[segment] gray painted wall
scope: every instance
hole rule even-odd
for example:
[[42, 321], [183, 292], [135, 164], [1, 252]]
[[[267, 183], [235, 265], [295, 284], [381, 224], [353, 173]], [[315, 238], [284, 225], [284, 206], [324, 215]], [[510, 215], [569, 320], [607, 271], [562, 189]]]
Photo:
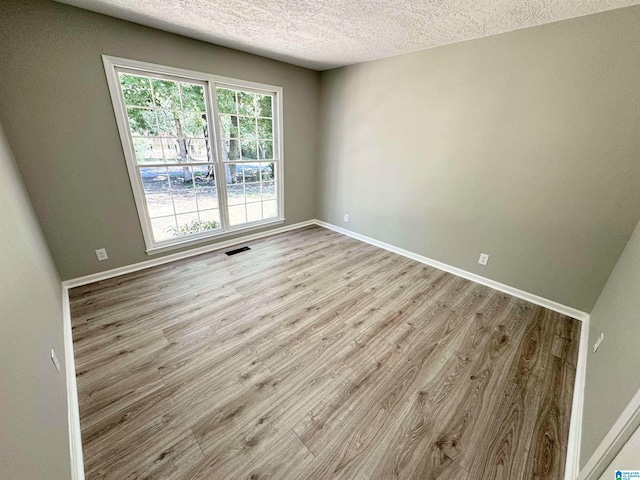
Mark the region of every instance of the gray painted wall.
[[[320, 219], [588, 312], [590, 311], [640, 216], [640, 114], [640, 8], [633, 7], [324, 72], [321, 77], [321, 134], [318, 169], [318, 214]], [[481, 251], [492, 255], [487, 268], [476, 264]], [[343, 223], [343, 213], [350, 213], [350, 224]]]
[[[18, 2], [3, 2], [0, 20], [0, 116], [61, 277], [67, 279], [150, 259], [146, 252], [100, 55], [105, 54], [281, 86], [284, 90], [285, 212], [288, 225], [315, 217], [315, 191], [314, 166], [316, 159], [319, 76], [317, 72], [175, 35], [46, 0], [22, 0]], [[93, 250], [106, 247], [110, 260], [98, 263]]]
[[[606, 335], [596, 354], [590, 348], [588, 354], [581, 451], [581, 466], [586, 463], [609, 430], [640, 387], [640, 358], [638, 354], [638, 346], [640, 339], [640, 225], [639, 223], [622, 254], [591, 314], [589, 338], [590, 347], [602, 331]], [[618, 468], [640, 468], [640, 464], [633, 466], [619, 466]]]
[[[0, 245], [0, 407], [0, 478], [22, 480], [66, 480], [70, 478], [70, 463], [62, 319], [62, 294], [60, 282], [16, 167], [3, 130], [0, 126]], [[50, 348], [55, 349], [63, 370], [59, 375], [50, 359]]]

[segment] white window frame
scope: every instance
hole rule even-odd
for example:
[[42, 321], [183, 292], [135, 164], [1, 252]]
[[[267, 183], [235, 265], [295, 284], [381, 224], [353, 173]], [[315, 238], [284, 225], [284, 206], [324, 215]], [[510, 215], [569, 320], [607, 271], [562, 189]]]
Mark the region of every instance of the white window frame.
[[[103, 55], [103, 61], [118, 128], [144, 239], [147, 253], [152, 254], [179, 248], [238, 233], [284, 222], [284, 164], [283, 131], [283, 91], [281, 87], [236, 79], [144, 62]], [[221, 229], [160, 241], [155, 241], [147, 206], [141, 176], [138, 171], [138, 166], [118, 75], [118, 69], [126, 70], [130, 73], [138, 72], [142, 75], [166, 76], [172, 80], [192, 81], [204, 85], [208, 110], [207, 119], [213, 159], [207, 165], [213, 165], [215, 174], [221, 223]], [[218, 108], [216, 91], [218, 87], [272, 94], [274, 99], [272, 104], [273, 126], [273, 154], [276, 174], [278, 217], [233, 226], [229, 226], [227, 199], [227, 181], [224, 167], [222, 147], [223, 141]], [[203, 166], [199, 162], [195, 166]]]

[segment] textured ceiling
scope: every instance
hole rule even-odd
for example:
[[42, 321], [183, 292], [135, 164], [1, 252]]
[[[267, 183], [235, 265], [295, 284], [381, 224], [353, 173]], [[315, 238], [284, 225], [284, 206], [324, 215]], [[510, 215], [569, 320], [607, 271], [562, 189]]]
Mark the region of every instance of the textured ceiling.
[[275, 0], [57, 0], [68, 4], [172, 32], [318, 70], [362, 62], [420, 50], [632, 5], [639, 4], [640, 0]]

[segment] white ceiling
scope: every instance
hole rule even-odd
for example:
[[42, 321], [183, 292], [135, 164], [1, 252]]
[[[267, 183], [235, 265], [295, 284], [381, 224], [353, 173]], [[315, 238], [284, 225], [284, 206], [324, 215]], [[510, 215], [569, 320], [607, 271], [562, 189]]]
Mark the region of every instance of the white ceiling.
[[632, 5], [639, 4], [640, 0], [56, 0], [64, 3], [217, 44], [320, 70], [382, 58], [491, 35]]

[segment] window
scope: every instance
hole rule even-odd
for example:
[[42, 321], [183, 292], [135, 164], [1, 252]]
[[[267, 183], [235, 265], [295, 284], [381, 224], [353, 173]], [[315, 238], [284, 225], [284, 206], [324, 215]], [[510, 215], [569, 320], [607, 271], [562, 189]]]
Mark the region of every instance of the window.
[[104, 56], [104, 62], [133, 191], [148, 252], [159, 251], [240, 230], [284, 221], [282, 208], [283, 168], [281, 149], [281, 88]]

